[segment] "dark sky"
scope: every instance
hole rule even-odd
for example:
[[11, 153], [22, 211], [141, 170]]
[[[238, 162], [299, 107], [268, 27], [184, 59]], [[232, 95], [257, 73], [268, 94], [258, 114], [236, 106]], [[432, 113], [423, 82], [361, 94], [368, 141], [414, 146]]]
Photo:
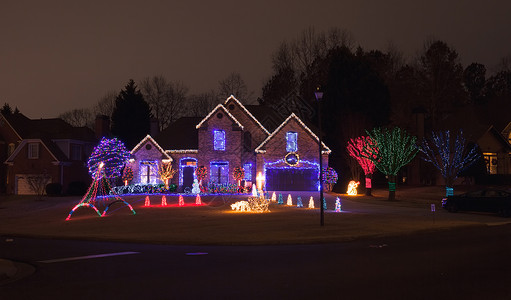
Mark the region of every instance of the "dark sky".
[[190, 93], [198, 93], [217, 88], [218, 82], [232, 72], [240, 73], [255, 97], [259, 96], [263, 82], [271, 76], [271, 55], [282, 41], [292, 39], [310, 25], [320, 32], [335, 26], [352, 32], [356, 43], [366, 49], [385, 49], [390, 41], [410, 59], [420, 50], [425, 40], [432, 37], [445, 41], [460, 54], [464, 66], [475, 61], [485, 64], [490, 71], [503, 57], [511, 54], [511, 1], [505, 0], [436, 0], [426, 1], [404, 0], [361, 0], [357, 1], [327, 0], [258, 0], [247, 4], [243, 1], [178, 1], [90, 0], [86, 1], [52, 0], [40, 1], [2, 0], [0, 6], [0, 104], [7, 102], [31, 118], [48, 118], [74, 108], [90, 107], [109, 91], [119, 91], [132, 77], [136, 82], [146, 77], [161, 74], [170, 80], [179, 80], [190, 88]]

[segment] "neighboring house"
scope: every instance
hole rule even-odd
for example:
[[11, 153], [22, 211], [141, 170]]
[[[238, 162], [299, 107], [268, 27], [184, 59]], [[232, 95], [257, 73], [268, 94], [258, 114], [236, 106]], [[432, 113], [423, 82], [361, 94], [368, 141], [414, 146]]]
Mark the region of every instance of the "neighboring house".
[[[256, 182], [256, 176], [265, 175], [264, 184], [267, 190], [317, 190], [319, 181], [319, 139], [296, 115], [292, 114], [271, 133], [258, 121], [250, 111], [232, 95], [224, 103], [217, 106], [204, 118], [181, 118], [158, 135], [155, 140], [148, 136], [137, 145], [132, 151], [134, 158], [130, 165], [134, 170], [150, 160], [152, 167], [142, 168], [142, 173], [134, 173], [134, 177], [142, 178], [166, 160], [171, 160], [173, 168], [178, 171], [171, 182], [179, 186], [181, 190], [192, 185], [195, 175], [195, 171], [198, 166], [206, 166], [208, 173], [205, 182], [223, 184], [236, 183], [233, 177], [234, 167], [242, 167], [245, 172], [244, 182], [249, 185]], [[323, 166], [328, 166], [329, 148], [323, 144], [322, 148]]]
[[1, 191], [11, 194], [35, 194], [29, 183], [29, 178], [44, 175], [49, 177], [48, 183], [61, 183], [64, 193], [71, 182], [77, 181], [88, 183], [90, 179], [86, 165], [86, 161], [97, 141], [93, 131], [85, 127], [73, 127], [61, 119], [30, 119], [20, 113], [5, 116], [0, 114], [0, 158], [3, 163], [0, 168]]
[[[485, 162], [487, 174], [492, 175], [511, 175], [511, 124], [507, 115], [502, 114], [501, 117], [497, 117], [483, 107], [475, 106], [467, 106], [452, 114], [441, 122], [439, 131], [450, 130], [452, 139], [461, 129], [467, 142], [471, 144], [477, 144]], [[408, 172], [410, 176], [410, 182], [415, 184], [426, 183], [444, 184], [444, 181], [440, 175], [440, 172], [427, 163], [419, 160], [421, 155], [419, 152], [417, 159], [409, 165]], [[416, 120], [415, 129], [411, 132], [419, 137], [419, 141], [425, 136], [430, 136], [429, 132], [425, 132], [424, 117], [423, 113], [418, 113], [413, 115]], [[458, 179], [459, 184], [464, 179]]]

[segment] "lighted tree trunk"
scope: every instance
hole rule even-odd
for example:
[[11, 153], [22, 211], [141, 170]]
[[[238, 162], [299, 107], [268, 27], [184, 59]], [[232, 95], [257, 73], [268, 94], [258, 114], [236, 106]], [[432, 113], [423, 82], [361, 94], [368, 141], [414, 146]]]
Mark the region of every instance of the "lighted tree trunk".
[[372, 196], [372, 174], [367, 174], [365, 178], [365, 186], [366, 190], [365, 195], [368, 196]]
[[395, 201], [396, 183], [396, 176], [394, 175], [389, 175], [388, 178], [389, 192], [388, 201]]

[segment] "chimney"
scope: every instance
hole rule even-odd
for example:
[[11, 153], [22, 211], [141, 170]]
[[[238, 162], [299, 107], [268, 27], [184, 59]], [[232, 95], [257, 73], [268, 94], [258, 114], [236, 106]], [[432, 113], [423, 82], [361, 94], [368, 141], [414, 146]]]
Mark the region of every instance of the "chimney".
[[108, 116], [104, 115], [97, 115], [95, 121], [95, 135], [98, 140], [99, 140], [103, 137], [108, 137], [111, 135], [110, 130], [110, 119]]
[[159, 132], [159, 122], [157, 118], [151, 118], [150, 123], [150, 134], [153, 138], [157, 136]]

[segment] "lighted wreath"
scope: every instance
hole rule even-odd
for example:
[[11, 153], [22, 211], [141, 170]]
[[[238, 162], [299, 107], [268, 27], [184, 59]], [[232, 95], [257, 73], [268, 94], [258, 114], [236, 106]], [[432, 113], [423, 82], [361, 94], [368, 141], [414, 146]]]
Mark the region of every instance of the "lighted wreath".
[[287, 154], [284, 159], [285, 163], [289, 165], [290, 166], [294, 166], [298, 165], [299, 161], [299, 156], [297, 153], [291, 152]]

